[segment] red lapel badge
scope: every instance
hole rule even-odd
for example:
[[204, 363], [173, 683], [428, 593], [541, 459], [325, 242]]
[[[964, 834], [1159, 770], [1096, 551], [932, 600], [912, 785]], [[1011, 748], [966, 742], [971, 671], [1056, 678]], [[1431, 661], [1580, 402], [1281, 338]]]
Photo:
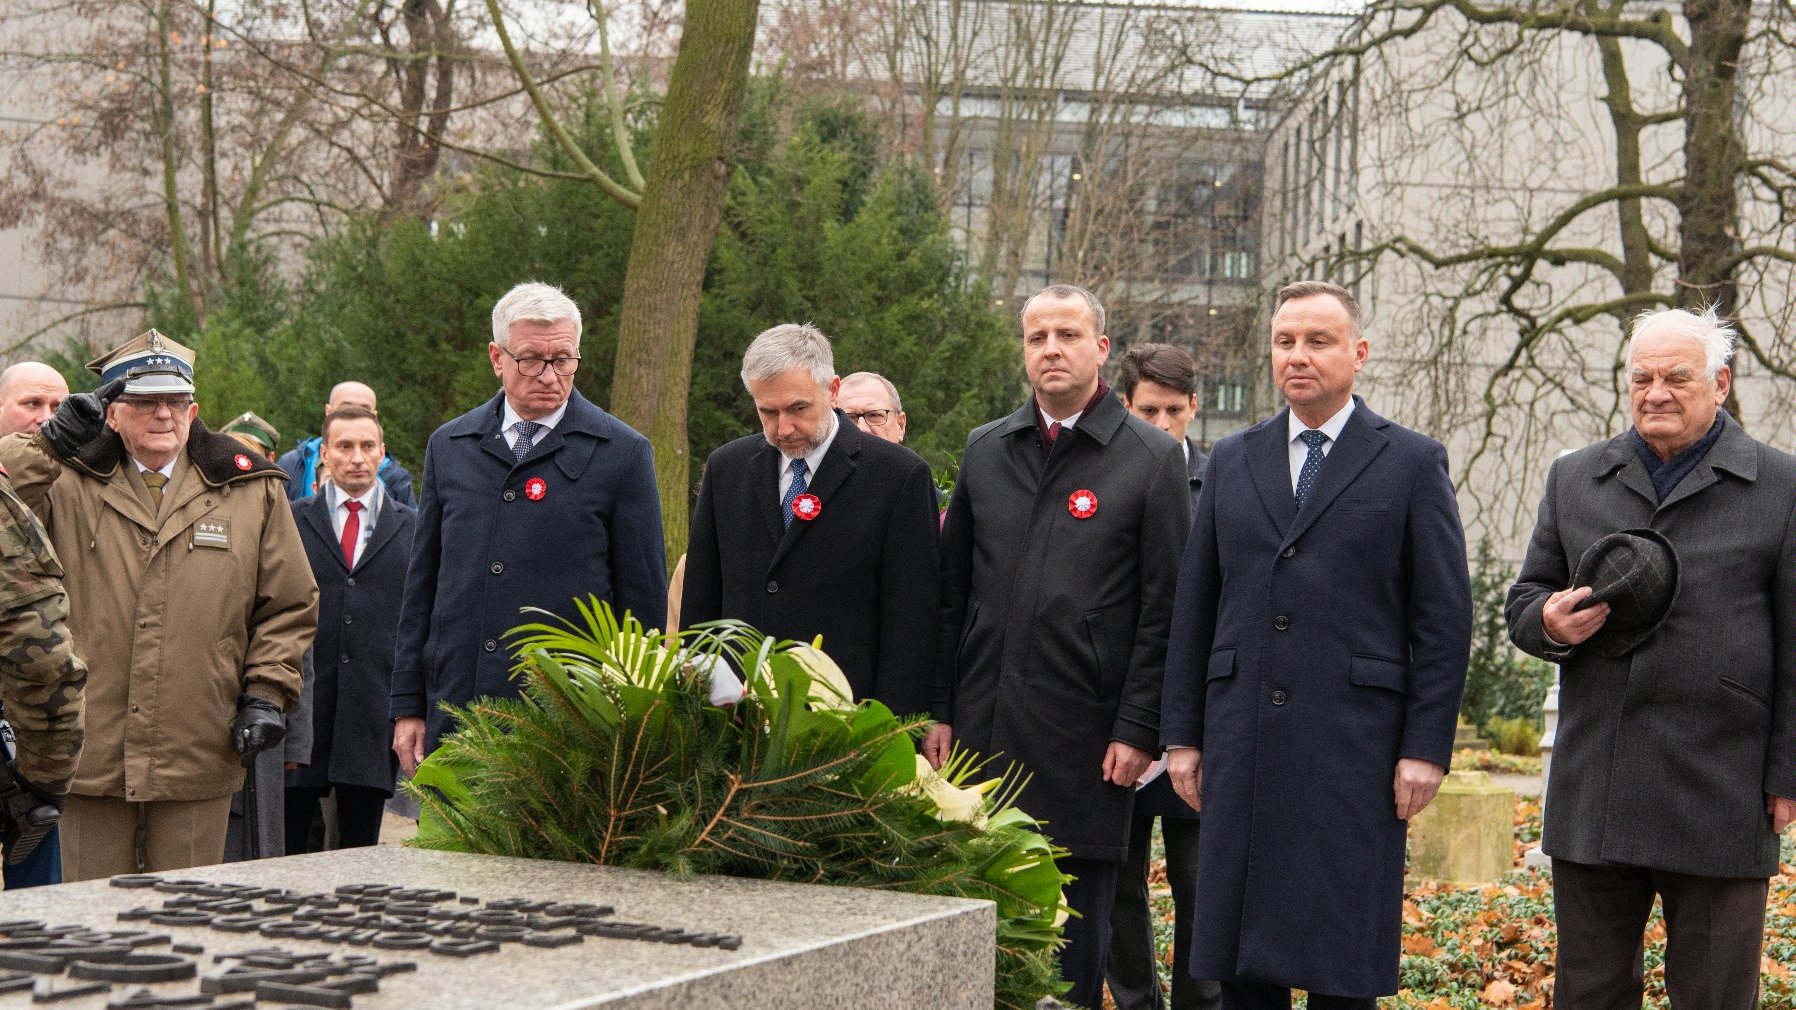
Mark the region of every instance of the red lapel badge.
[[811, 521], [820, 516], [821, 508], [821, 501], [813, 494], [806, 493], [795, 496], [791, 508], [794, 515], [798, 520]]
[[546, 495], [546, 483], [541, 477], [533, 477], [526, 481], [524, 490], [525, 496], [532, 501], [541, 501]]
[[248, 471], [252, 469], [253, 464], [250, 458], [243, 454], [239, 453], [234, 456], [234, 463], [239, 470]]
[[1090, 518], [1096, 513], [1098, 506], [1098, 501], [1094, 492], [1088, 489], [1078, 489], [1070, 495], [1068, 501], [1068, 509], [1072, 516], [1081, 520]]

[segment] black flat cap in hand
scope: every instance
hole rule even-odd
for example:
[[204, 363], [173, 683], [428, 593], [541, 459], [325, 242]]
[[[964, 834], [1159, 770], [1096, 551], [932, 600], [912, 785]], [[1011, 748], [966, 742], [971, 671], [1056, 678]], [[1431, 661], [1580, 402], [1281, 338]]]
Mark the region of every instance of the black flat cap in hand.
[[1577, 562], [1571, 587], [1590, 586], [1593, 591], [1576, 609], [1607, 602], [1611, 610], [1603, 626], [1580, 646], [1603, 656], [1618, 659], [1647, 641], [1665, 620], [1678, 592], [1679, 563], [1673, 544], [1659, 532], [1648, 527], [1611, 533], [1589, 546]]

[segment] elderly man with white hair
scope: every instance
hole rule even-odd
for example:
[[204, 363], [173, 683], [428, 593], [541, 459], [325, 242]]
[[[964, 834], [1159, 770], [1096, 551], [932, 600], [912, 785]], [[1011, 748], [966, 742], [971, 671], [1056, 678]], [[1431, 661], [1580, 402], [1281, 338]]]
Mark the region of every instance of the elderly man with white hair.
[[[428, 441], [411, 563], [407, 573], [392, 679], [393, 746], [408, 776], [452, 726], [438, 703], [465, 705], [481, 696], [516, 697], [520, 686], [510, 678], [505, 632], [530, 620], [519, 610], [534, 606], [568, 618], [577, 617], [575, 602], [592, 594], [653, 627], [661, 623], [667, 592], [662, 519], [649, 440], [586, 399], [573, 386], [580, 359], [581, 315], [573, 301], [552, 285], [525, 282], [510, 290], [494, 307], [489, 358], [502, 390], [489, 401], [440, 427]], [[354, 663], [355, 656], [318, 657], [318, 662]]]
[[1750, 437], [1721, 407], [1729, 388], [1734, 332], [1711, 311], [1664, 310], [1643, 315], [1633, 325], [1626, 372], [1633, 425], [1619, 436], [1568, 454], [1552, 464], [1524, 565], [1506, 605], [1510, 636], [1520, 649], [1562, 665], [1559, 721], [1542, 848], [1552, 858], [1559, 940], [1555, 995], [1560, 1005], [1585, 1010], [1638, 1010], [1642, 1000], [1642, 937], [1656, 895], [1662, 901], [1668, 938], [1664, 980], [1673, 1004], [1683, 1010], [1745, 1010], [1756, 1007], [1768, 877], [1779, 869], [1779, 836], [1796, 811], [1796, 459]]

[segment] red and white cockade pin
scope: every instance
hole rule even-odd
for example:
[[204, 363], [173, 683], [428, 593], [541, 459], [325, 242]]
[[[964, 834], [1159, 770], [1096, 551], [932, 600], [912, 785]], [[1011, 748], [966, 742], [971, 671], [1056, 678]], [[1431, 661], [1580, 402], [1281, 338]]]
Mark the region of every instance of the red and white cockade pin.
[[243, 454], [239, 453], [234, 456], [234, 462], [237, 468], [243, 471], [248, 471], [252, 469], [253, 464], [250, 458]]
[[1078, 519], [1088, 519], [1096, 513], [1098, 506], [1098, 501], [1094, 492], [1088, 489], [1078, 489], [1070, 495], [1068, 501], [1068, 509], [1072, 516]]
[[812, 494], [804, 493], [795, 497], [791, 507], [794, 516], [800, 520], [811, 521], [817, 518], [821, 511], [821, 500]]
[[546, 481], [539, 477], [531, 477], [526, 483], [524, 489], [525, 496], [532, 501], [541, 501], [546, 495], [547, 488]]

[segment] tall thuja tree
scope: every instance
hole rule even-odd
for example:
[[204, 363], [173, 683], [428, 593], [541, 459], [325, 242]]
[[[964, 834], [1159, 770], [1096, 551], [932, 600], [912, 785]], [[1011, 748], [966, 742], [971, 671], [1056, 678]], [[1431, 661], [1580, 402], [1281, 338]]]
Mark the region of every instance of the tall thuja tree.
[[897, 384], [911, 425], [907, 443], [939, 466], [949, 464], [972, 427], [1011, 408], [1020, 393], [1010, 321], [996, 310], [986, 285], [973, 280], [949, 236], [932, 179], [913, 165], [882, 156], [877, 126], [855, 101], [824, 98], [800, 106], [785, 141], [745, 129], [745, 142], [767, 144], [765, 156], [750, 156], [736, 174], [707, 289], [691, 406], [695, 458], [755, 425], [753, 407], [739, 379], [741, 355], [757, 332], [778, 322], [812, 321], [833, 339], [838, 372], [879, 371]]

